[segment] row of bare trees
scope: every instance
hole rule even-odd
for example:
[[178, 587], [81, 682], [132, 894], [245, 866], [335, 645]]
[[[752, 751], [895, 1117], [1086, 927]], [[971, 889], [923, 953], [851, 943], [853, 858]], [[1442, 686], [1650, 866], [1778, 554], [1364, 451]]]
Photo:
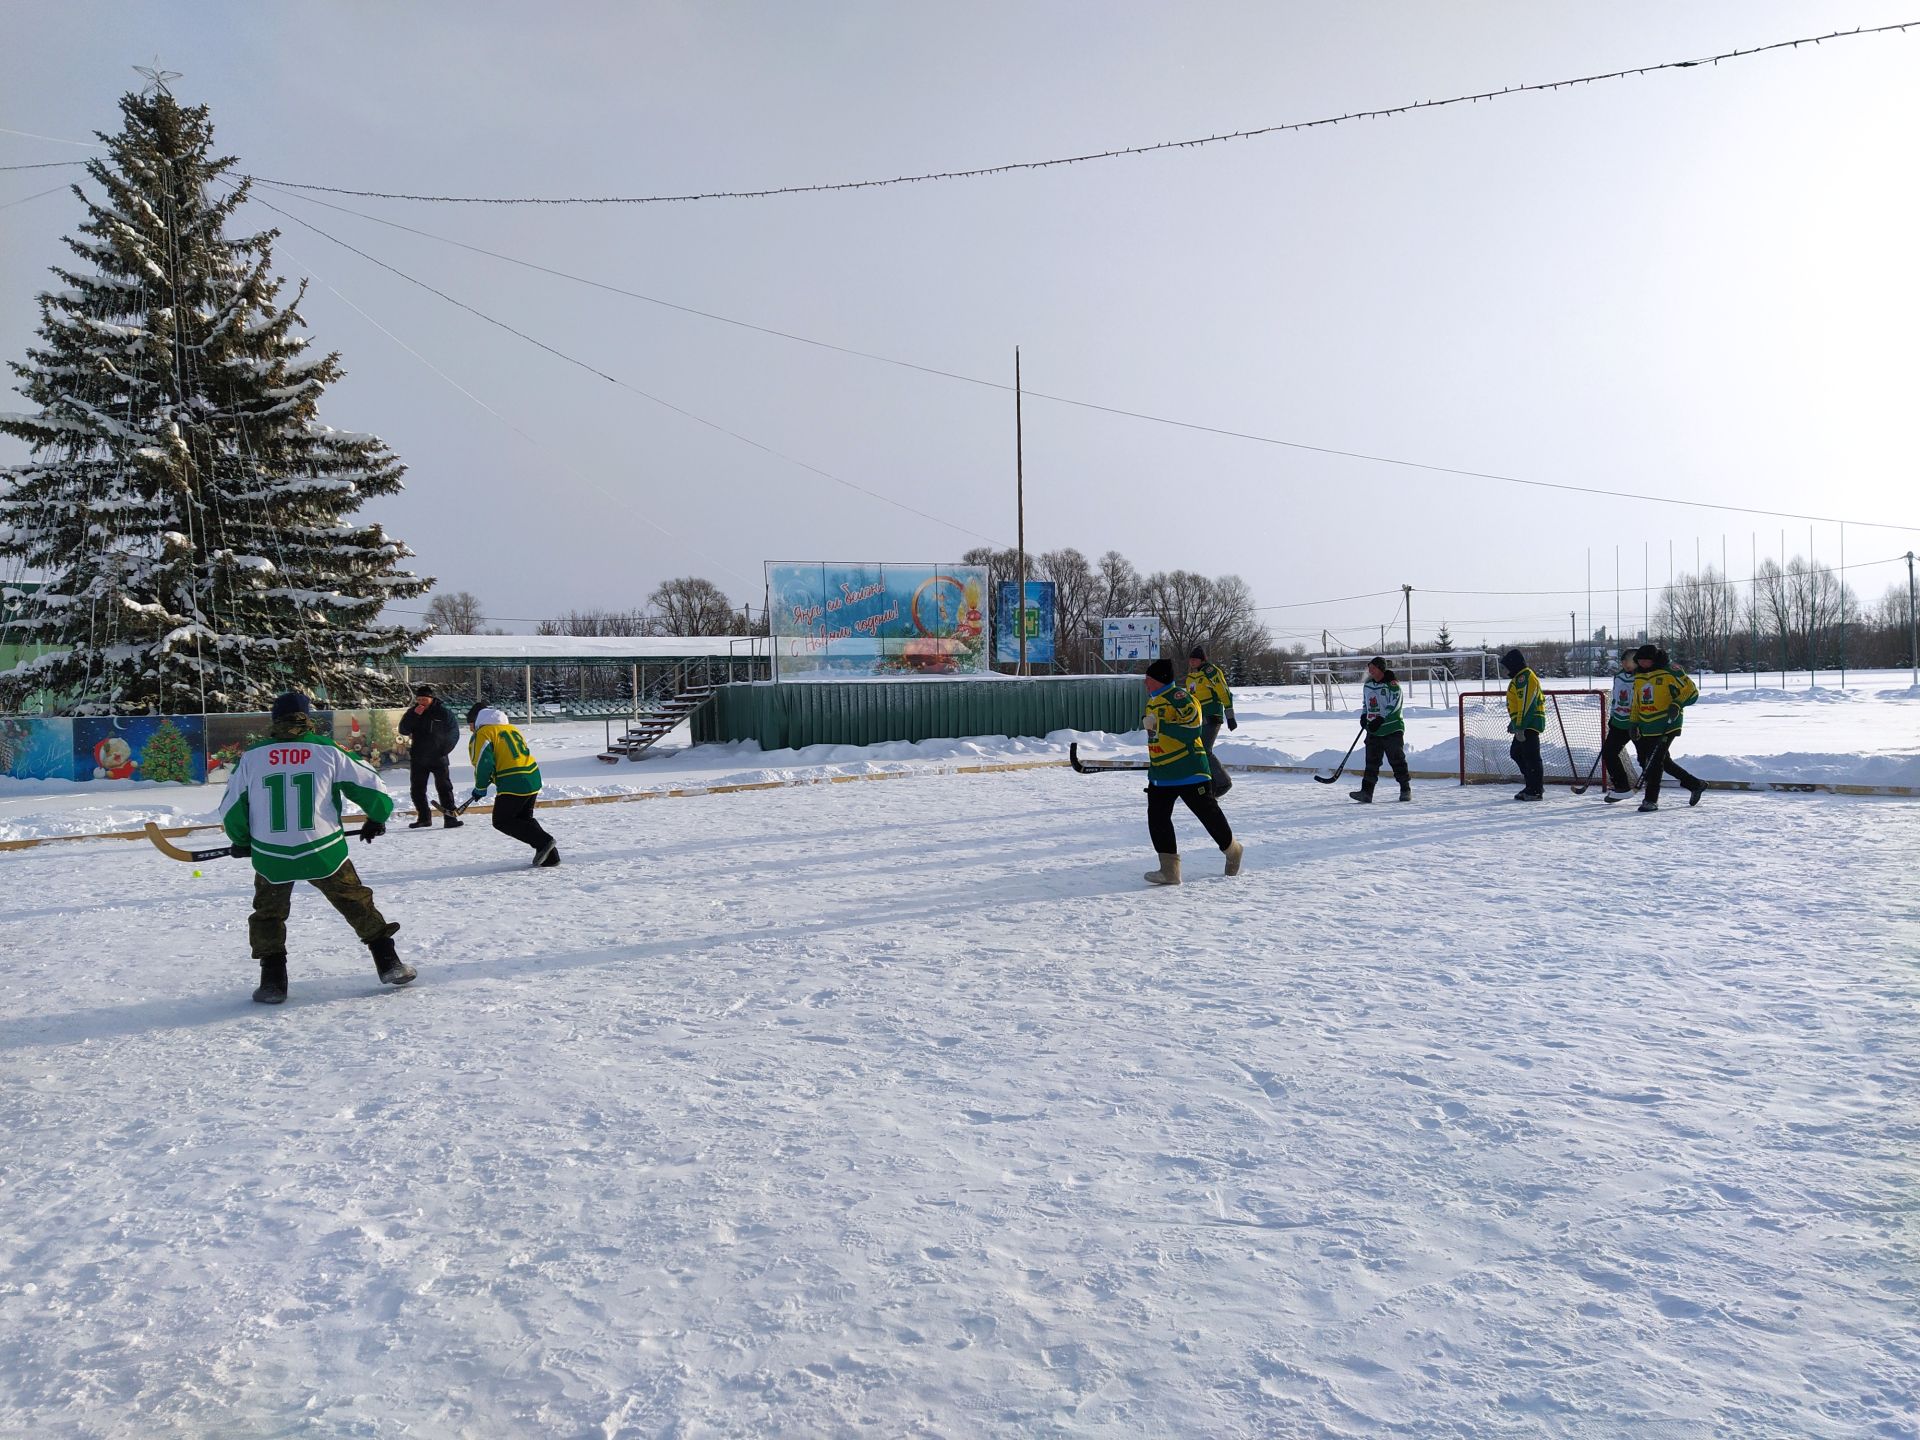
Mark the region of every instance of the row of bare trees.
[[[690, 576], [663, 581], [650, 593], [643, 607], [628, 610], [608, 609], [573, 610], [538, 623], [537, 635], [597, 636], [708, 636], [765, 634], [765, 617], [750, 621], [748, 610], [735, 608], [726, 593], [708, 579]], [[486, 618], [480, 600], [467, 591], [435, 595], [425, 615], [436, 633], [467, 635], [485, 633]]]
[[[1238, 576], [1209, 577], [1186, 569], [1141, 574], [1125, 555], [1110, 550], [1094, 561], [1070, 547], [1027, 556], [1027, 579], [1052, 582], [1055, 587], [1057, 668], [1079, 672], [1100, 671], [1102, 621], [1109, 616], [1154, 615], [1161, 621], [1164, 654], [1179, 657], [1197, 643], [1224, 664], [1237, 658], [1246, 672], [1264, 661], [1281, 659], [1259, 617], [1251, 588]], [[963, 554], [962, 562], [987, 566], [995, 582], [1015, 580], [1019, 570], [1017, 551], [980, 547]]]
[[1911, 662], [1910, 593], [1905, 583], [1891, 584], [1878, 602], [1867, 606], [1833, 568], [1818, 566], [1796, 556], [1784, 564], [1765, 559], [1750, 582], [1732, 581], [1713, 567], [1682, 577], [1663, 589], [1654, 622], [1657, 637], [1681, 664], [1694, 669], [1834, 669], [1844, 664], [1864, 668], [1896, 667]]

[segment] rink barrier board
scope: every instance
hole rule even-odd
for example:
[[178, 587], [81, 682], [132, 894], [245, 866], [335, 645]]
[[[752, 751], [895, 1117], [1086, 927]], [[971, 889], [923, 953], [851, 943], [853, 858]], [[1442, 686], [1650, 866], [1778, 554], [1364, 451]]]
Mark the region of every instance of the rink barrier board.
[[[971, 766], [929, 768], [692, 787], [543, 800], [542, 809], [551, 809], [730, 794], [932, 776], [990, 774], [1067, 767], [1069, 761], [1051, 759]], [[1708, 780], [1703, 783], [1710, 790], [1757, 793], [1819, 793], [1863, 797], [1920, 798], [1920, 786], [1872, 785], [1826, 782]], [[56, 843], [102, 840], [141, 840], [147, 838], [145, 829], [0, 840], [0, 852], [23, 850]], [[1328, 767], [1278, 764], [1231, 764], [1226, 768], [1241, 773], [1319, 774]], [[168, 839], [221, 828], [215, 823], [159, 828]], [[1455, 771], [1409, 771], [1410, 779], [1458, 781]], [[352, 827], [365, 819], [361, 814], [343, 816], [343, 825]], [[493, 805], [479, 805], [464, 814], [492, 814]], [[1513, 782], [1490, 778], [1474, 784], [1505, 784]], [[1549, 783], [1572, 784], [1570, 780], [1549, 779]]]
[[764, 750], [798, 749], [821, 744], [854, 746], [987, 736], [1044, 736], [1060, 730], [1124, 734], [1139, 728], [1142, 700], [1140, 676], [1120, 676], [833, 681], [720, 685], [690, 720], [695, 745], [755, 741]]

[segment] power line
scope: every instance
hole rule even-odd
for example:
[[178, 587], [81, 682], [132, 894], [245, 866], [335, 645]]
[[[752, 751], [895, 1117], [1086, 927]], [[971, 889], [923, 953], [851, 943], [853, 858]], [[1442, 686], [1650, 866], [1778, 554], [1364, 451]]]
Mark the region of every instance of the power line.
[[544, 342], [383, 261], [267, 201], [260, 199], [257, 203], [466, 312], [534, 346], [609, 383], [769, 455], [855, 491], [942, 526], [996, 545], [1002, 543], [995, 539], [848, 480], [822, 468], [796, 458], [644, 390]]
[[[97, 141], [79, 141], [0, 126], [0, 133], [82, 148], [103, 149], [108, 148]], [[68, 163], [83, 164], [77, 161]]]
[[[1146, 422], [1301, 451], [1454, 476], [1642, 502], [1744, 514], [1906, 531], [1920, 531], [1920, 526], [1790, 512], [1681, 498], [1668, 494], [1648, 494], [1532, 479], [1321, 445], [1218, 426], [1028, 389], [1028, 398]], [[345, 207], [306, 196], [289, 197], [555, 277], [672, 310], [805, 345], [997, 391], [1010, 392], [1013, 387], [1001, 382], [822, 340], [663, 299]], [[260, 182], [276, 188], [278, 182]]]
[[30, 164], [16, 164], [0, 166], [0, 172], [11, 172], [41, 170], [55, 168], [83, 167], [89, 162], [73, 161], [64, 162], [46, 162]]
[[634, 205], [762, 198], [786, 195], [863, 190], [929, 182], [970, 179], [1184, 149], [1326, 127], [1359, 120], [1390, 118], [1416, 112], [1580, 86], [1668, 71], [1701, 67], [1832, 40], [1906, 30], [1920, 24], [1920, 20], [1798, 38], [1744, 49], [1731, 50], [1693, 60], [1668, 61], [1546, 82], [1538, 82], [1430, 101], [1418, 101], [1309, 120], [1051, 158], [883, 178], [734, 190], [721, 190], [640, 196], [561, 197], [489, 197], [373, 191], [278, 180], [270, 182], [323, 193], [435, 203], [502, 205]]
[[25, 204], [37, 199], [66, 190], [66, 186], [55, 186], [0, 205], [0, 209], [6, 209]]

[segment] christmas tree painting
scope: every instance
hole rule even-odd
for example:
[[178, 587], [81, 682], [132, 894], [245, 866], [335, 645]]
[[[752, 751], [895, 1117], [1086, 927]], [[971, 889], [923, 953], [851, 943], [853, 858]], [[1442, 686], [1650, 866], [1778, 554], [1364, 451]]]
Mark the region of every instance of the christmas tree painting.
[[186, 736], [169, 720], [163, 719], [146, 743], [140, 757], [141, 775], [146, 781], [192, 783], [194, 767], [192, 750]]
[[0, 430], [26, 443], [31, 458], [0, 469], [0, 568], [37, 572], [45, 583], [20, 600], [10, 628], [47, 650], [0, 673], [0, 712], [49, 690], [73, 716], [262, 711], [281, 690], [372, 700], [391, 693], [397, 682], [377, 662], [401, 655], [419, 635], [378, 619], [387, 602], [421, 594], [431, 582], [400, 569], [407, 547], [354, 515], [364, 502], [398, 492], [404, 467], [376, 437], [335, 430], [319, 420], [320, 395], [344, 373], [337, 355], [310, 348], [298, 308], [304, 289], [285, 299], [271, 263], [276, 231], [250, 232], [236, 223], [251, 182], [229, 176], [234, 160], [216, 155], [207, 108], [182, 106], [158, 83], [121, 99], [122, 127], [86, 167], [92, 184], [73, 188], [86, 214], [65, 243], [76, 259], [53, 270], [59, 284], [39, 297], [38, 341], [12, 369], [32, 412], [0, 415]]

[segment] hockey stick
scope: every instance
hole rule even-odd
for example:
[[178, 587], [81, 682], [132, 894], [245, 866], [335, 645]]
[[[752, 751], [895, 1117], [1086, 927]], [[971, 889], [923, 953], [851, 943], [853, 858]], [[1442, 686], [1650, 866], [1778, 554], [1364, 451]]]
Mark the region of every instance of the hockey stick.
[[1335, 772], [1330, 776], [1314, 775], [1314, 781], [1325, 784], [1331, 784], [1338, 781], [1360, 740], [1366, 733], [1364, 726], [1357, 734]]
[[1672, 736], [1663, 737], [1659, 747], [1646, 765], [1641, 768], [1641, 773], [1633, 786], [1627, 791], [1609, 791], [1602, 798], [1608, 803], [1617, 803], [1631, 795], [1643, 790], [1649, 771], [1662, 762], [1671, 742]]
[[145, 834], [155, 847], [170, 858], [179, 861], [197, 863], [230, 856], [233, 849], [232, 845], [198, 850], [190, 850], [174, 844], [155, 822], [147, 821], [144, 827]]
[[433, 802], [433, 808], [443, 814], [457, 817], [464, 814], [469, 807], [474, 804], [477, 797], [470, 797], [451, 811], [437, 800]]
[[1077, 752], [1077, 742], [1070, 743], [1069, 760], [1072, 769], [1078, 774], [1090, 774], [1114, 771], [1143, 771], [1149, 769], [1149, 765], [1140, 762], [1120, 761], [1082, 761]]
[[1595, 760], [1584, 778], [1571, 787], [1571, 793], [1575, 795], [1583, 795], [1590, 787], [1595, 775], [1601, 764], [1604, 752], [1596, 755]]

